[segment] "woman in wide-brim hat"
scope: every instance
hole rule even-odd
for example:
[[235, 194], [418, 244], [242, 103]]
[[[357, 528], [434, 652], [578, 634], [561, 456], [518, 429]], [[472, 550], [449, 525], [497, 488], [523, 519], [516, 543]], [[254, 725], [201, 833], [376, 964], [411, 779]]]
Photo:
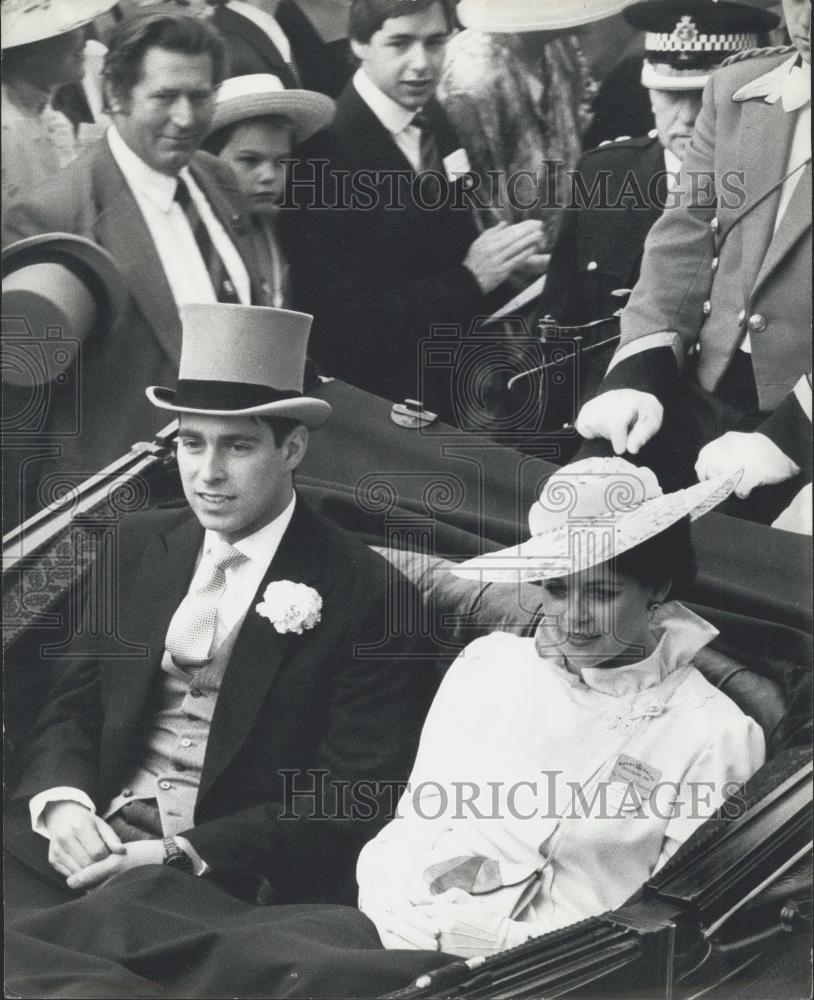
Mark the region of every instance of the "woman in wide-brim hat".
[[216, 95], [214, 113], [204, 148], [227, 162], [236, 173], [241, 190], [248, 203], [263, 260], [268, 258], [272, 304], [277, 307], [288, 306], [287, 265], [273, 224], [286, 184], [286, 164], [297, 145], [331, 122], [335, 109], [335, 102], [324, 94], [302, 89], [285, 89], [278, 78], [270, 74], [251, 74], [230, 78], [222, 83]]
[[530, 514], [531, 539], [513, 548], [472, 559], [455, 570], [458, 576], [506, 583], [531, 582], [541, 584], [540, 618], [533, 637], [497, 632], [472, 642], [447, 672], [425, 723], [416, 763], [395, 819], [361, 851], [358, 867], [361, 909], [375, 922], [385, 947], [437, 948], [466, 957], [489, 954], [582, 919], [617, 908], [661, 866], [726, 796], [764, 762], [763, 731], [693, 666], [694, 656], [716, 636], [716, 629], [670, 597], [688, 585], [695, 571], [688, 524], [727, 497], [739, 477], [719, 478], [664, 496], [653, 473], [620, 459], [592, 459], [561, 469], [548, 479]]

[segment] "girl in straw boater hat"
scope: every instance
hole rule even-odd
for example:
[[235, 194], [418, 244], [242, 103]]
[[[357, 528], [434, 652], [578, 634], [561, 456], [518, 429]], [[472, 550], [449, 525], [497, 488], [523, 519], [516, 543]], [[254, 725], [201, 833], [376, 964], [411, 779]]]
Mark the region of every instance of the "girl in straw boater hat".
[[286, 184], [286, 161], [292, 157], [295, 147], [328, 124], [334, 116], [335, 102], [324, 94], [302, 89], [285, 89], [278, 78], [270, 74], [251, 74], [229, 78], [221, 84], [216, 95], [214, 113], [204, 148], [227, 162], [236, 173], [242, 194], [248, 203], [261, 258], [267, 261], [272, 304], [278, 308], [288, 306], [288, 268], [275, 227], [275, 220]]
[[395, 820], [364, 848], [359, 861], [360, 907], [373, 919], [387, 948], [436, 948], [463, 956], [486, 955], [620, 905], [659, 868], [730, 793], [764, 762], [763, 731], [693, 666], [694, 657], [716, 636], [716, 629], [670, 597], [690, 582], [695, 571], [688, 523], [720, 503], [736, 485], [737, 476], [713, 480], [664, 496], [653, 473], [617, 458], [586, 460], [557, 471], [546, 482], [528, 517], [533, 537], [518, 546], [472, 559], [455, 569], [459, 576], [506, 583], [533, 582], [541, 586], [540, 618], [533, 637], [497, 632], [470, 643], [447, 672], [425, 723], [416, 763]]

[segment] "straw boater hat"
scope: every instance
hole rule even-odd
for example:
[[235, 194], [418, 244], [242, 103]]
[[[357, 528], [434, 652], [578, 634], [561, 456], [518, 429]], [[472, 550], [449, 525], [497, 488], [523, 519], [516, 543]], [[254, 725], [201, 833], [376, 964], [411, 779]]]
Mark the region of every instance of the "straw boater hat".
[[538, 500], [530, 509], [529, 522], [532, 537], [522, 544], [471, 559], [454, 568], [455, 575], [470, 579], [477, 573], [482, 580], [498, 582], [535, 581], [566, 576], [598, 565], [633, 548], [671, 526], [685, 516], [695, 520], [722, 502], [733, 490], [741, 478], [741, 473], [716, 478], [664, 495], [652, 470], [637, 467], [622, 458], [594, 458], [576, 462], [554, 473], [546, 480]]
[[279, 78], [270, 74], [250, 74], [227, 79], [221, 84], [216, 93], [213, 118], [209, 130], [210, 135], [231, 124], [262, 116], [277, 115], [290, 119], [293, 125], [295, 142], [302, 142], [327, 125], [333, 118], [336, 106], [332, 99], [318, 92], [300, 89], [285, 89]]
[[489, 33], [514, 33], [565, 30], [581, 26], [610, 17], [622, 11], [631, 0], [460, 0], [457, 6], [457, 16], [461, 24], [468, 28]]
[[628, 7], [624, 13], [625, 20], [634, 27], [645, 32], [645, 58], [641, 81], [648, 89], [677, 90], [703, 89], [711, 73], [728, 57], [739, 51], [757, 47], [760, 34], [777, 27], [780, 19], [757, 0], [754, 4], [729, 2], [725, 0], [643, 0]]
[[2, 0], [2, 26], [0, 36], [3, 50], [44, 40], [79, 28], [111, 9], [117, 0]]
[[313, 317], [302, 313], [275, 308], [214, 303], [204, 304], [195, 303], [180, 306], [183, 338], [179, 375], [176, 390], [152, 385], [145, 392], [156, 407], [177, 412], [222, 416], [268, 416], [294, 419], [311, 429], [319, 427], [331, 413], [331, 407], [326, 401], [302, 395], [307, 343]]
[[21, 335], [33, 346], [40, 343], [43, 363], [35, 369], [16, 372], [12, 363], [13, 352], [4, 359], [3, 380], [11, 384], [43, 384], [52, 381], [71, 365], [81, 343], [94, 331], [117, 323], [125, 304], [127, 294], [124, 281], [114, 260], [106, 250], [86, 238], [66, 233], [53, 233], [34, 236], [11, 244], [2, 250], [2, 311], [4, 336], [12, 334], [18, 342]]

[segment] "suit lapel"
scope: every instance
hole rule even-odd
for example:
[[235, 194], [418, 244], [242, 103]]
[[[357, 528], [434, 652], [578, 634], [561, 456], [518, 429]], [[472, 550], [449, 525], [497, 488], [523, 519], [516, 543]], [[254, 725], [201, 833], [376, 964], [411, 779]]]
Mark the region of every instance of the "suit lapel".
[[189, 167], [193, 176], [239, 254], [249, 275], [253, 304], [271, 304], [271, 294], [269, 282], [260, 275], [255, 265], [256, 250], [252, 228], [248, 215], [241, 210], [242, 197], [237, 186], [212, 176], [204, 167], [204, 161], [196, 154], [190, 162]]
[[294, 653], [293, 645], [307, 643], [307, 633], [300, 635], [293, 633], [279, 634], [268, 620], [256, 613], [255, 607], [270, 582], [284, 579], [314, 586], [322, 575], [322, 571], [317, 534], [312, 528], [313, 516], [299, 497], [293, 518], [249, 608], [223, 678], [211, 726], [198, 796], [199, 804], [245, 741], [285, 657]]
[[94, 186], [98, 196], [100, 211], [96, 224], [96, 241], [109, 250], [121, 269], [128, 288], [158, 341], [175, 366], [180, 362], [181, 335], [180, 322], [173, 296], [154, 243], [133, 195], [114, 159], [106, 140], [101, 140], [99, 147], [99, 155], [93, 160]]
[[128, 739], [126, 732], [135, 733], [141, 729], [143, 712], [147, 702], [154, 677], [160, 666], [168, 627], [174, 613], [186, 594], [203, 538], [203, 532], [197, 520], [190, 514], [179, 525], [151, 537], [133, 581], [126, 581], [130, 591], [124, 605], [123, 628], [126, 636], [135, 636], [146, 645], [147, 654], [144, 659], [134, 662], [128, 661], [126, 669], [104, 672], [115, 687], [115, 697], [110, 699], [111, 721], [108, 730], [115, 735], [115, 744], [109, 747], [108, 754], [114, 758], [131, 750], [133, 745], [139, 745], [135, 735]]
[[354, 147], [353, 161], [364, 164], [366, 169], [388, 171], [402, 170], [414, 173], [411, 163], [395, 142], [391, 134], [362, 98], [351, 80], [347, 85], [338, 102], [335, 129], [338, 135], [344, 136]]
[[811, 161], [802, 170], [799, 179], [775, 233], [772, 238], [755, 283], [755, 292], [801, 237], [811, 229], [811, 210], [812, 188]]
[[[757, 191], [758, 196], [782, 179], [792, 137], [794, 116], [785, 113], [780, 102], [768, 106], [764, 101], [753, 100], [743, 103], [744, 126], [740, 133], [740, 162], [743, 166], [746, 189]], [[742, 276], [744, 291], [747, 300], [753, 289], [767, 249], [770, 244], [780, 198], [780, 186], [775, 191], [751, 212], [747, 203], [742, 219]]]

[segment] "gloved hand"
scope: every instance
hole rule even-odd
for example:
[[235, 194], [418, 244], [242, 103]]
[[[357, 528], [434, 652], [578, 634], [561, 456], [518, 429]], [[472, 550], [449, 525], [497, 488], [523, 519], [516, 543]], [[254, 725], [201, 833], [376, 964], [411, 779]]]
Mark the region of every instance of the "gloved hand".
[[730, 431], [701, 448], [695, 467], [699, 482], [721, 475], [729, 475], [743, 469], [743, 475], [735, 491], [736, 496], [743, 499], [749, 496], [753, 489], [759, 486], [776, 484], [784, 481], [799, 473], [799, 468], [771, 439], [759, 432], [746, 433]]
[[625, 453], [636, 454], [661, 428], [663, 417], [663, 406], [653, 394], [633, 389], [611, 389], [588, 401], [581, 409], [575, 424], [577, 432], [585, 439], [603, 438], [610, 441], [617, 456]]

